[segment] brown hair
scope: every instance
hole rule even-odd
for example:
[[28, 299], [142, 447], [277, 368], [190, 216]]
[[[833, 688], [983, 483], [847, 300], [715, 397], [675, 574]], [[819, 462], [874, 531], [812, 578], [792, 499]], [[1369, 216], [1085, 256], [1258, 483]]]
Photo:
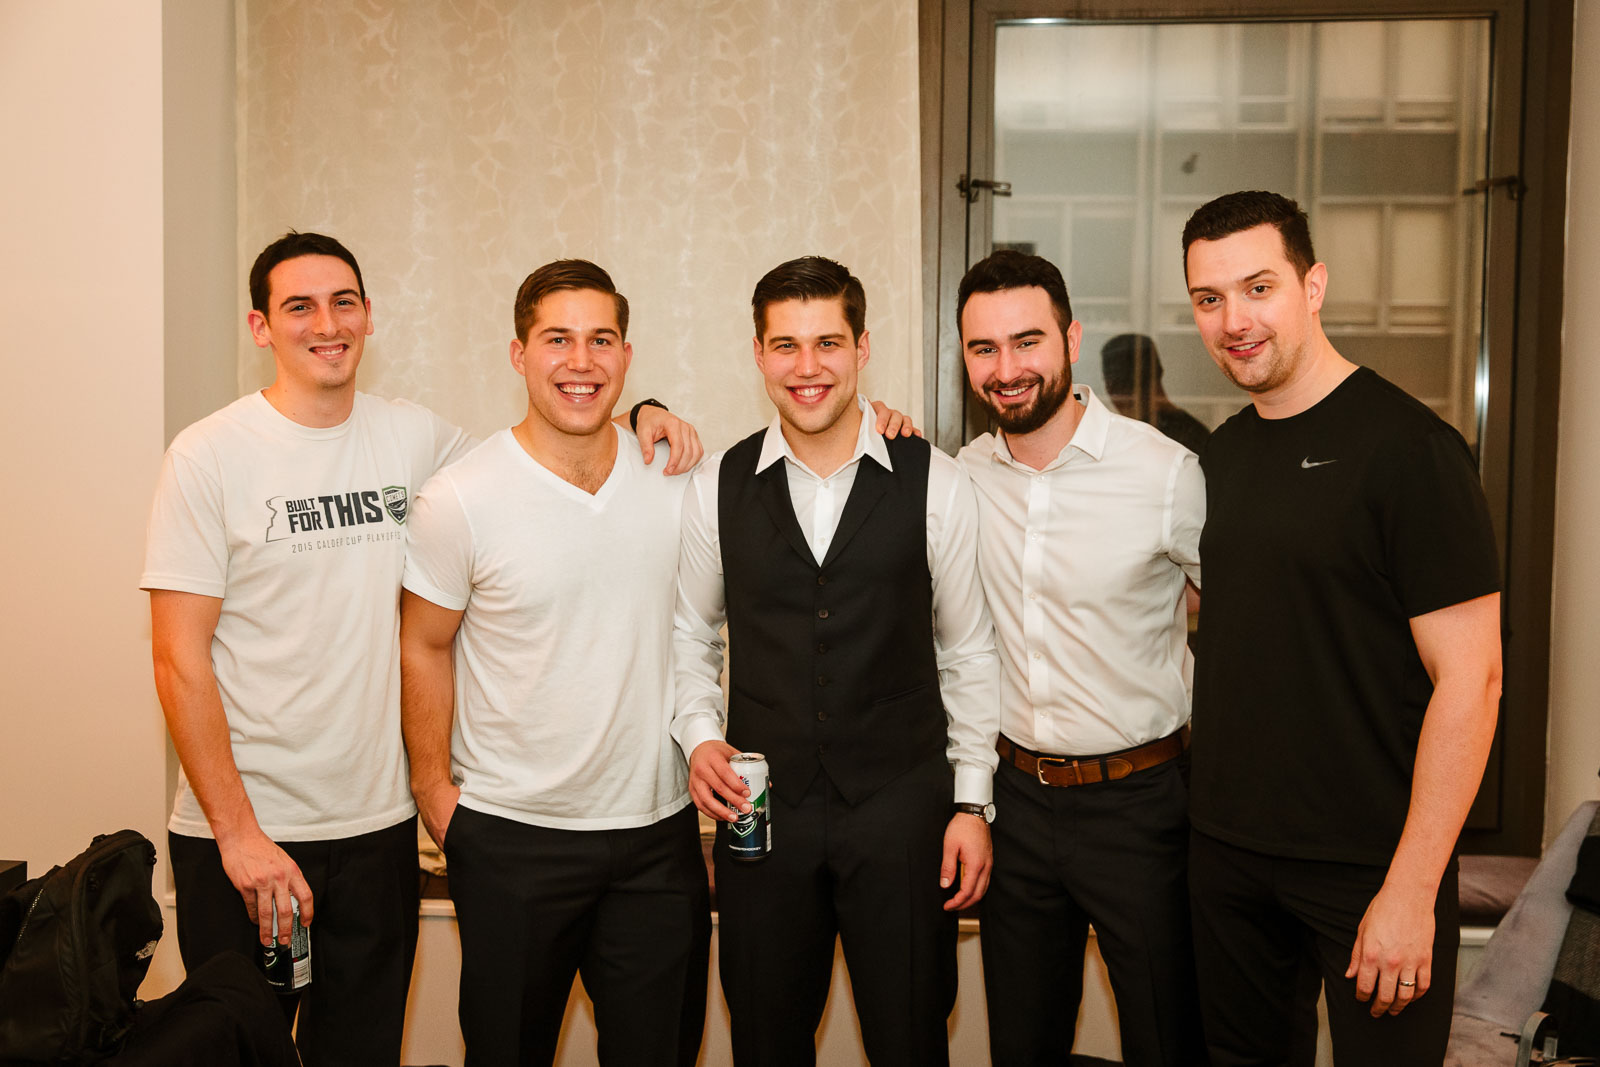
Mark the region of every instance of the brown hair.
[[757, 340], [764, 339], [766, 327], [766, 310], [771, 304], [789, 300], [841, 299], [846, 320], [857, 342], [865, 329], [866, 299], [862, 283], [838, 262], [819, 256], [807, 256], [788, 261], [772, 269], [758, 281], [752, 296], [753, 317]]
[[514, 322], [517, 340], [525, 344], [535, 320], [538, 304], [551, 293], [563, 290], [592, 290], [611, 295], [615, 303], [617, 324], [622, 340], [626, 340], [629, 318], [628, 300], [618, 292], [609, 273], [590, 261], [579, 259], [562, 259], [544, 265], [533, 272], [521, 283], [514, 304]]

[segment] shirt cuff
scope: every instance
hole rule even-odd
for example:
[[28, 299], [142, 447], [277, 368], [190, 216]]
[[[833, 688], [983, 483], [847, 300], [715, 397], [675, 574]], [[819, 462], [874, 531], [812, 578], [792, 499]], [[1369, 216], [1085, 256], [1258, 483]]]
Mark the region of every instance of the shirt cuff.
[[690, 759], [695, 749], [704, 742], [725, 740], [715, 713], [710, 711], [696, 711], [683, 715], [674, 734], [686, 761]]
[[993, 770], [985, 766], [969, 764], [957, 764], [955, 768], [953, 802], [986, 805], [992, 802], [993, 790]]

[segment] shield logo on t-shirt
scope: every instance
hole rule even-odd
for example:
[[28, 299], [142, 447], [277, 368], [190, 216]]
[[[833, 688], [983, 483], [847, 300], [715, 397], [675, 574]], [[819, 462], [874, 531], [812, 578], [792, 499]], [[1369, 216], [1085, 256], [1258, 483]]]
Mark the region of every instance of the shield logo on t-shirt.
[[403, 525], [406, 520], [408, 508], [408, 500], [406, 488], [402, 486], [388, 486], [382, 490], [384, 504], [390, 516], [399, 524]]

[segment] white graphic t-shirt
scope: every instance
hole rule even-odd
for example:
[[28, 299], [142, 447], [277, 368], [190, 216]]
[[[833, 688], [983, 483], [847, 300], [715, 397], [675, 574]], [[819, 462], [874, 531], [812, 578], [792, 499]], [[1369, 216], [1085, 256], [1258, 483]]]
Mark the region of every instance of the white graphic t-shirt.
[[[236, 763], [262, 830], [275, 840], [313, 840], [354, 836], [398, 823], [416, 812], [409, 791], [399, 712], [398, 596], [404, 567], [407, 512], [415, 492], [435, 470], [469, 450], [472, 439], [419, 405], [358, 393], [350, 418], [337, 427], [311, 429], [286, 419], [259, 393], [252, 393], [181, 432], [166, 454], [152, 512], [141, 588], [175, 590], [222, 598], [211, 654]], [[186, 778], [181, 780], [168, 829], [181, 835], [213, 836]]]

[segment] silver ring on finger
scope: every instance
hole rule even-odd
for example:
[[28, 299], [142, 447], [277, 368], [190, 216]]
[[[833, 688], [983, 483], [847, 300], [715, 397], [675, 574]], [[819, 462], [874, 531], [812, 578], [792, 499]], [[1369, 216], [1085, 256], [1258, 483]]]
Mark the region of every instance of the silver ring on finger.
[[1409, 981], [1405, 980], [1398, 980], [1397, 984], [1398, 986], [1407, 988], [1414, 987], [1417, 983], [1413, 980]]

